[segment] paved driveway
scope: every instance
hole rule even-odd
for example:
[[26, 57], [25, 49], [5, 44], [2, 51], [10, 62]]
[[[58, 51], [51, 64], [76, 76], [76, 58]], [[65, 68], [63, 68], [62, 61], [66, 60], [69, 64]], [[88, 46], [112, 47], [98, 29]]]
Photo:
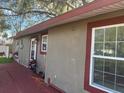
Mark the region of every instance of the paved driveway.
[[18, 64], [13, 62], [14, 63], [6, 64], [0, 64], [0, 93], [59, 93], [55, 91], [47, 86], [41, 79], [34, 75], [33, 74], [31, 71], [22, 66]]

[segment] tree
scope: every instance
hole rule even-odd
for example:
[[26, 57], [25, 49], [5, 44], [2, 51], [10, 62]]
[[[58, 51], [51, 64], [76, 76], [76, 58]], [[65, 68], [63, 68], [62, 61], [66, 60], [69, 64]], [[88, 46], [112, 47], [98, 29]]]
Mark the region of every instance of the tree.
[[[1, 3], [0, 6], [0, 18], [1, 20], [4, 16], [4, 18], [6, 22], [4, 23], [9, 23], [12, 29], [14, 29], [15, 32], [21, 31], [24, 28], [22, 27], [27, 27], [38, 22], [44, 21], [52, 17], [54, 17], [60, 15], [73, 9], [79, 7], [88, 3], [94, 0], [1, 0], [0, 3]], [[7, 27], [8, 29], [7, 25], [3, 25], [5, 26], [1, 26], [1, 28], [5, 28]]]
[[[93, 0], [2, 0], [1, 2], [4, 4], [2, 5], [1, 3], [0, 7], [1, 10], [5, 10], [9, 11], [9, 13], [5, 13], [5, 12], [2, 14], [0, 15], [7, 16], [16, 16], [30, 14], [44, 14], [51, 17], [51, 16], [55, 16], [64, 13], [62, 12], [66, 12], [73, 9], [74, 8], [76, 8], [86, 4], [92, 1], [95, 1]], [[6, 3], [6, 8], [5, 6]]]
[[[0, 19], [0, 32], [3, 32], [4, 30], [9, 29], [10, 25], [9, 27], [9, 24], [7, 24], [5, 19], [6, 18], [2, 17]], [[3, 12], [4, 11], [0, 11], [0, 17], [1, 15]]]
[[8, 36], [8, 35], [5, 31], [2, 36], [3, 38], [7, 38]]
[[0, 32], [4, 32], [3, 31], [10, 28], [10, 24], [9, 26], [4, 19], [1, 19], [0, 22]]

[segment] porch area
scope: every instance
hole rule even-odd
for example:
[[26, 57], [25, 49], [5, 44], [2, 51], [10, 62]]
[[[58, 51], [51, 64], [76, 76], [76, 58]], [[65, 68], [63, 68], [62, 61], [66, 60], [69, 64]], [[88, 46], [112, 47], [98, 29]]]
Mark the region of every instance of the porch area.
[[56, 90], [50, 87], [46, 84], [44, 82], [41, 78], [34, 74], [28, 69], [22, 66], [15, 62], [11, 63], [3, 64], [0, 64], [0, 93], [61, 93]]

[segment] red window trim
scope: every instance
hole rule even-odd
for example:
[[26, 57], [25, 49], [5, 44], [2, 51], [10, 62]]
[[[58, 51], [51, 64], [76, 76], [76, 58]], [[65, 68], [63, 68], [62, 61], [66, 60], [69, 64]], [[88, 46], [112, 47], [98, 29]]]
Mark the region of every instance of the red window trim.
[[45, 55], [48, 53], [46, 52], [44, 52], [41, 50], [42, 38], [43, 35], [48, 35], [48, 32], [41, 34], [40, 37], [40, 54]]
[[120, 17], [116, 17], [107, 19], [101, 20], [94, 22], [92, 22], [88, 23], [87, 28], [87, 34], [86, 49], [86, 55], [85, 66], [85, 70], [84, 85], [84, 89], [90, 92], [91, 93], [106, 93], [106, 92], [96, 88], [89, 85], [90, 71], [90, 59], [91, 47], [91, 43], [92, 39], [91, 41], [92, 37], [92, 28], [97, 27], [111, 25], [117, 24], [124, 23], [124, 16], [118, 16]]

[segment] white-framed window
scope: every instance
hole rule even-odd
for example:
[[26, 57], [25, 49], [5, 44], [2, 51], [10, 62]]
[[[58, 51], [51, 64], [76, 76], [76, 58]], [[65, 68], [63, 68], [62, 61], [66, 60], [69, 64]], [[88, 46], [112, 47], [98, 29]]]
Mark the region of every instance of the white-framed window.
[[42, 36], [41, 41], [41, 52], [47, 52], [48, 46], [48, 35], [42, 35], [41, 38]]
[[107, 92], [112, 92], [117, 93], [119, 92], [124, 93], [124, 24], [118, 24], [114, 25], [101, 27], [92, 28], [92, 37], [91, 52], [91, 56], [90, 73], [90, 85], [99, 89], [103, 90]]

